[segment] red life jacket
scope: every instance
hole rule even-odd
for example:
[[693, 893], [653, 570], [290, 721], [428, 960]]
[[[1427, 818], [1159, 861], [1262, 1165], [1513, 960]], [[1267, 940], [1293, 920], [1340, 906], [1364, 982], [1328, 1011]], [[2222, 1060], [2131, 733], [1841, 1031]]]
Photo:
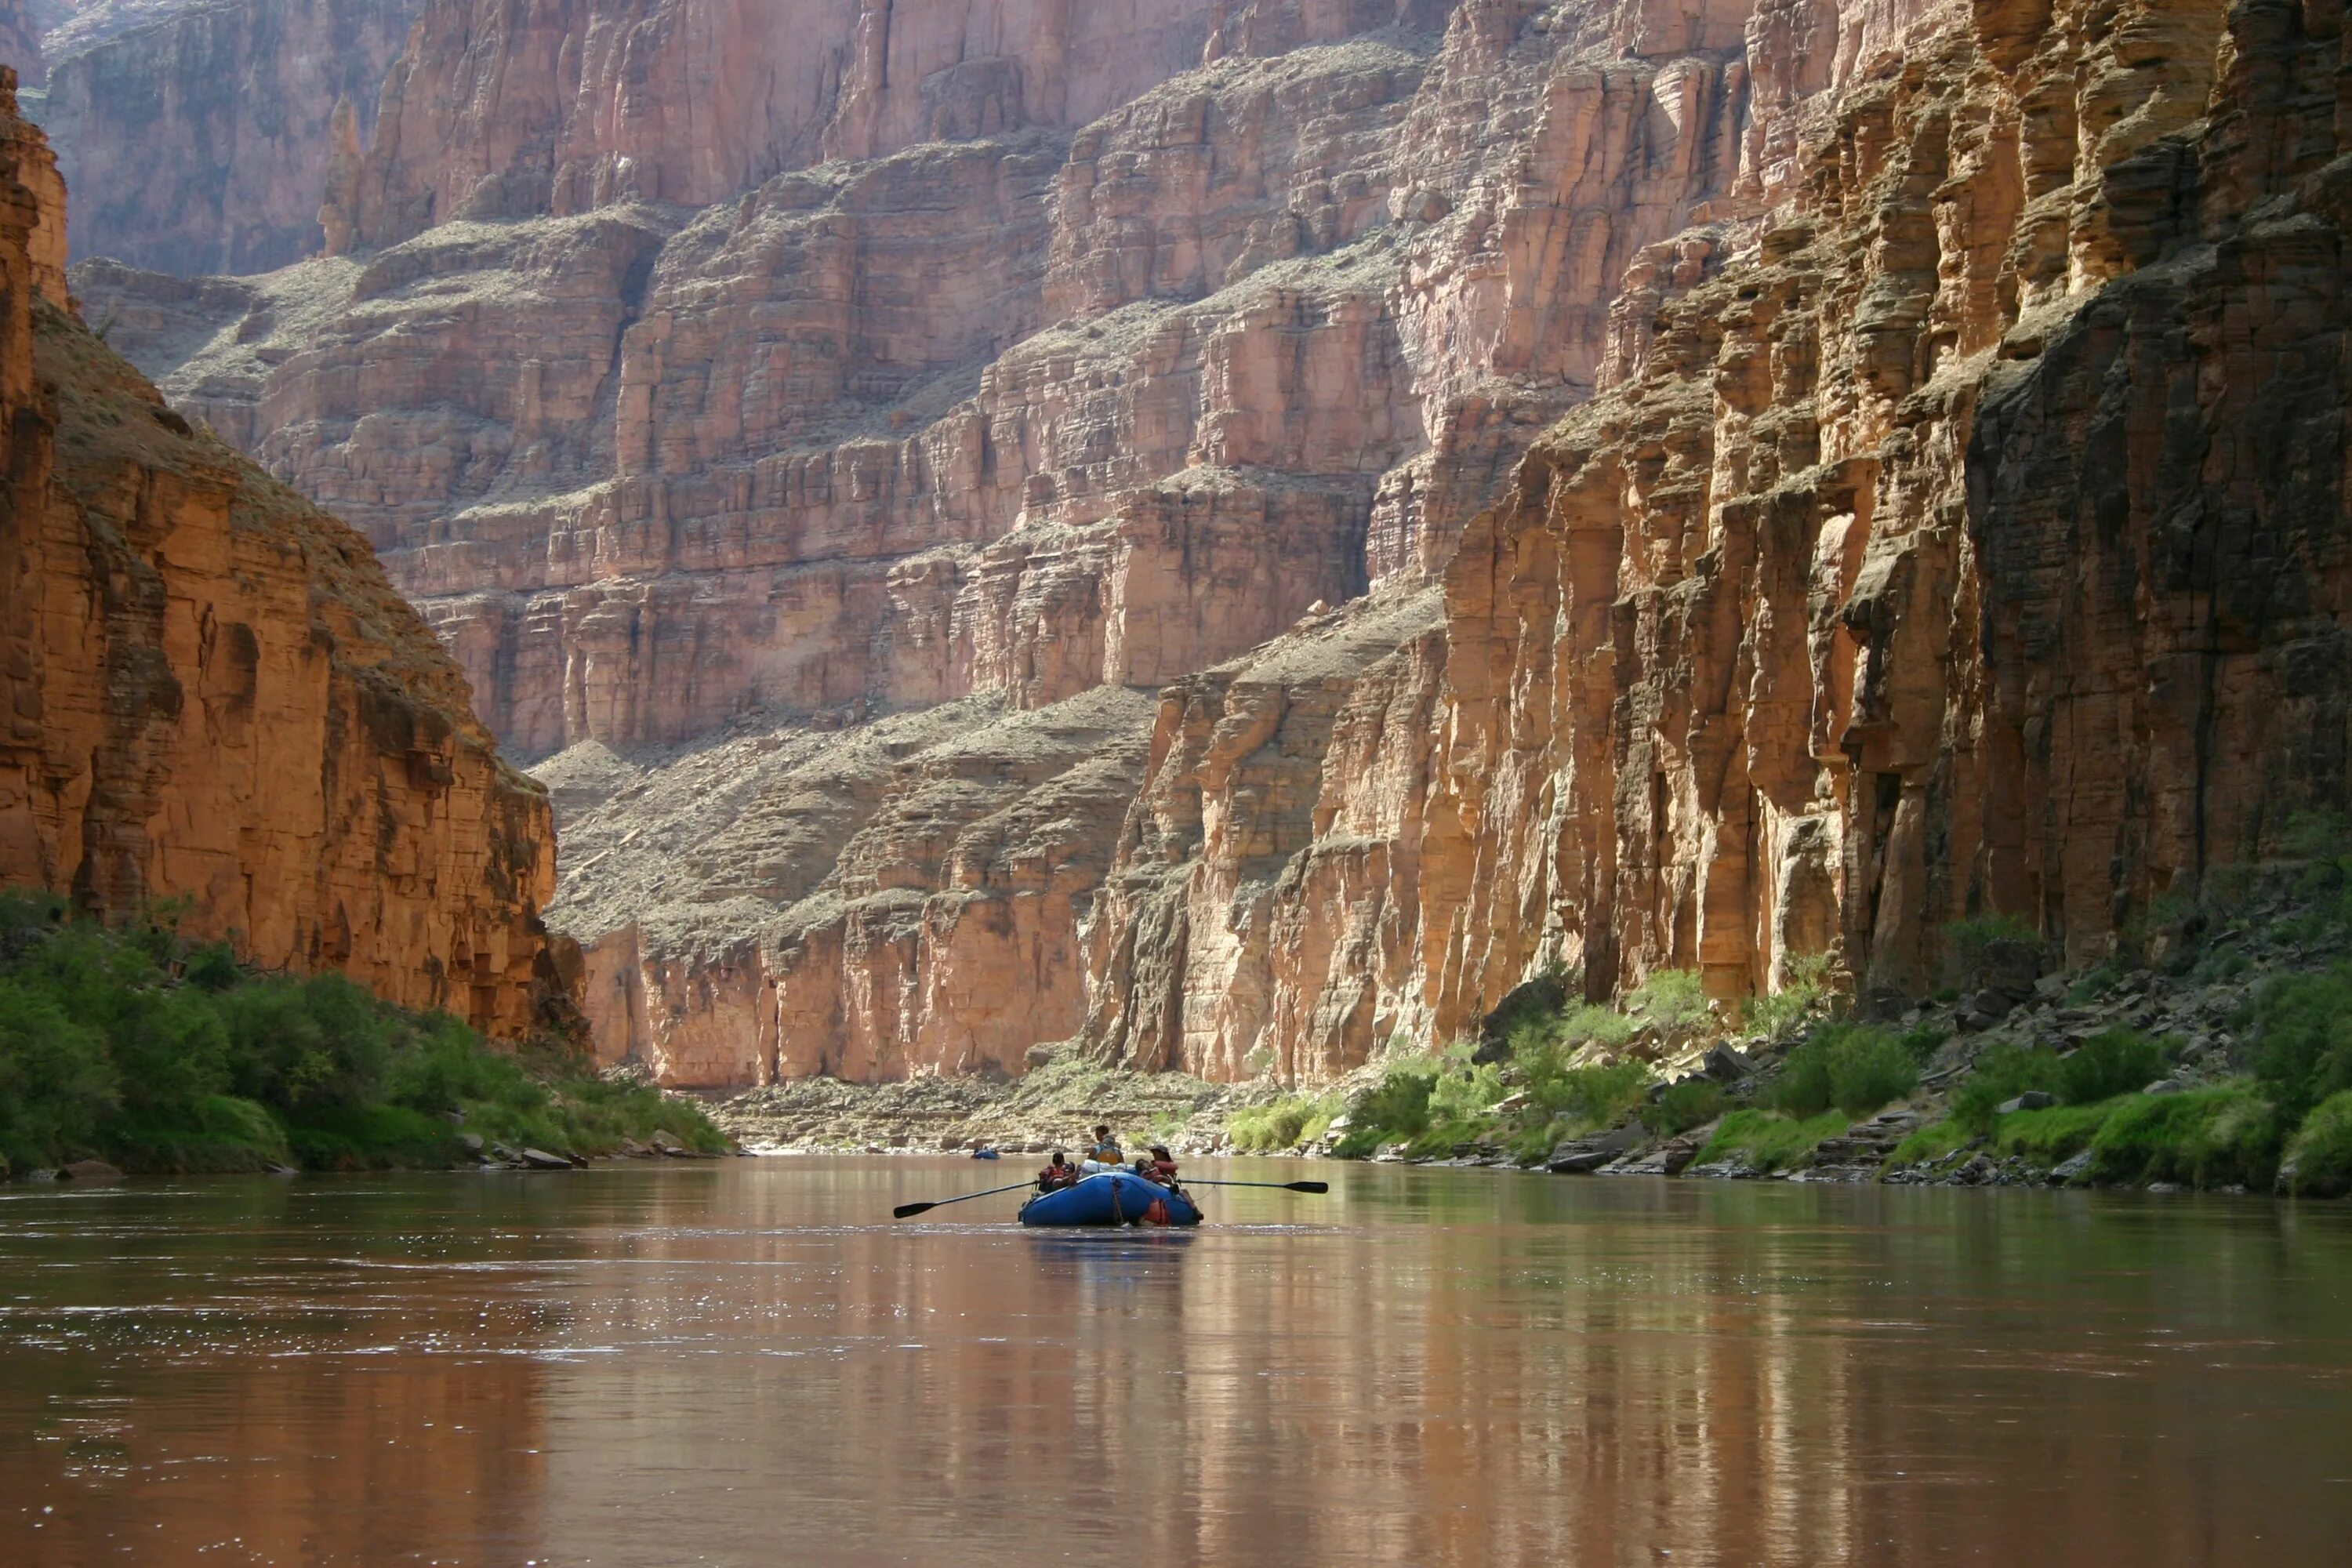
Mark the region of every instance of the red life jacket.
[[1152, 1179], [1171, 1187], [1176, 1184], [1178, 1167], [1174, 1161], [1155, 1161], [1152, 1164], [1150, 1174]]

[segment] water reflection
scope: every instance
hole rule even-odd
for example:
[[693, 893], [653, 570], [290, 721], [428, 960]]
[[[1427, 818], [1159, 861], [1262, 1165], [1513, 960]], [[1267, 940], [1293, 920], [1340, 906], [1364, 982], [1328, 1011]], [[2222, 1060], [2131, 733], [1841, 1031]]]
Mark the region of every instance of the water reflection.
[[960, 1191], [971, 1171], [943, 1161], [751, 1162], [568, 1177], [199, 1185], [0, 1202], [0, 1563], [968, 1563], [976, 1557], [1152, 1563], [2334, 1563], [2352, 1519], [2351, 1213], [2269, 1203], [1605, 1182], [1340, 1167], [1330, 1199], [1229, 1191], [1202, 1232], [1105, 1235], [1024, 1232], [991, 1200], [894, 1226], [892, 1203]]

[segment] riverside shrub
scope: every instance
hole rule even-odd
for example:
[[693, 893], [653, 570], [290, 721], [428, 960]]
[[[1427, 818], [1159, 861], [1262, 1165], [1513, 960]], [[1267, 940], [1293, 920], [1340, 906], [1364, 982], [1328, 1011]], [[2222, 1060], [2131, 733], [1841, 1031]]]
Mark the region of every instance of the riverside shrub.
[[2160, 1045], [2131, 1029], [2119, 1027], [2105, 1031], [2084, 1041], [2074, 1053], [2056, 1062], [2054, 1092], [2069, 1106], [2088, 1106], [2123, 1094], [2139, 1091], [2164, 1074], [2168, 1062]]
[[1644, 1114], [1644, 1119], [1659, 1135], [1672, 1137], [1721, 1117], [1729, 1103], [1723, 1087], [1703, 1077], [1693, 1076], [1680, 1080], [1668, 1087]]
[[2326, 972], [2280, 976], [2265, 984], [2258, 994], [2255, 1010], [2257, 1046], [2253, 1064], [2256, 1076], [2271, 1089], [2284, 1111], [2296, 1117], [2336, 1094], [2352, 1089], [2352, 965], [2338, 964]]
[[2310, 1112], [2288, 1146], [2282, 1171], [2284, 1184], [2295, 1194], [2338, 1198], [2352, 1192], [2352, 1090], [2331, 1095]]
[[1912, 1047], [1903, 1039], [1869, 1026], [1845, 1024], [1824, 1028], [1791, 1051], [1773, 1098], [1777, 1108], [1799, 1119], [1817, 1117], [1833, 1107], [1854, 1118], [1865, 1115], [1912, 1093], [1918, 1082], [1918, 1060]]
[[525, 1057], [495, 1049], [457, 1019], [393, 1008], [339, 973], [303, 978], [252, 974], [224, 948], [184, 942], [166, 917], [122, 932], [68, 918], [60, 901], [42, 895], [0, 894], [0, 1158], [16, 1169], [96, 1155], [138, 1170], [236, 1171], [294, 1163], [329, 1169], [447, 1163], [459, 1153], [455, 1120], [491, 1140], [586, 1155], [666, 1130], [691, 1147], [716, 1152], [726, 1142], [695, 1109], [635, 1086], [603, 1083], [571, 1052], [545, 1049]]
[[2242, 1084], [2161, 1096], [2135, 1096], [2117, 1100], [2091, 1142], [2093, 1179], [2105, 1183], [2124, 1184], [2167, 1182], [2205, 1187], [2242, 1184], [2251, 1187], [2270, 1187], [2278, 1170], [2287, 1124], [2275, 1106], [2258, 1086]]

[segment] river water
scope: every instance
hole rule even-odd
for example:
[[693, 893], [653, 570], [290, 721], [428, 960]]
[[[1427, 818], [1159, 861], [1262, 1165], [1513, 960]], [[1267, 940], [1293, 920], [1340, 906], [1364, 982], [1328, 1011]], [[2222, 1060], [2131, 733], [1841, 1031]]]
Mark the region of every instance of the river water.
[[99, 1564], [2314, 1564], [2352, 1562], [2352, 1208], [2181, 1197], [1625, 1181], [1271, 1162], [1225, 1163], [1215, 1174], [1329, 1177], [1331, 1197], [1223, 1191], [1196, 1234], [1024, 1233], [1002, 1196], [893, 1224], [889, 1207], [1020, 1177], [1013, 1164], [878, 1158], [744, 1161], [556, 1174], [184, 1182], [89, 1192], [0, 1188], [0, 1563], [16, 1568]]

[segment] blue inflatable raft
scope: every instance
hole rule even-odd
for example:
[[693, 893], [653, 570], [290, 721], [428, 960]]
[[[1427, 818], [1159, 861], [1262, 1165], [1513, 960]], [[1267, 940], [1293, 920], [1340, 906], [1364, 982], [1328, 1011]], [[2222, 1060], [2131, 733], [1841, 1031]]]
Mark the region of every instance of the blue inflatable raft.
[[1076, 1185], [1032, 1196], [1019, 1211], [1019, 1221], [1025, 1226], [1057, 1227], [1108, 1227], [1124, 1226], [1192, 1226], [1202, 1223], [1202, 1214], [1189, 1195], [1126, 1172], [1107, 1172], [1084, 1177]]

